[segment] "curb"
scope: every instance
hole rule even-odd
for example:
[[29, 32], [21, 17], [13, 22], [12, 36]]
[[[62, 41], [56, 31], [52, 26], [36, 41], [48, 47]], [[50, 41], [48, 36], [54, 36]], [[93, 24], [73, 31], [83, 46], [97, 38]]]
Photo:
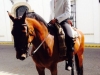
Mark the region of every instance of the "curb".
[[[85, 43], [85, 48], [100, 48], [100, 44], [94, 44], [96, 43], [92, 44], [91, 43], [89, 44]], [[13, 45], [15, 43], [11, 42], [0, 42], [0, 45]]]
[[88, 48], [100, 48], [100, 44], [85, 44], [85, 47]]
[[15, 43], [11, 42], [0, 42], [0, 45], [13, 45]]

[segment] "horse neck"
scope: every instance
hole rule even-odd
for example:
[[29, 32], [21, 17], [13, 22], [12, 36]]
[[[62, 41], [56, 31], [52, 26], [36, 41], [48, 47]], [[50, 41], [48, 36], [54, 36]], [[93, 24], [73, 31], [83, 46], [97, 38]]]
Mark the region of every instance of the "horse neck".
[[40, 22], [35, 19], [30, 18], [26, 18], [26, 20], [28, 24], [29, 27], [33, 27], [35, 31], [36, 35], [39, 39], [39, 40], [43, 41], [45, 37], [46, 37], [48, 33], [48, 29], [47, 28], [44, 24], [45, 23]]

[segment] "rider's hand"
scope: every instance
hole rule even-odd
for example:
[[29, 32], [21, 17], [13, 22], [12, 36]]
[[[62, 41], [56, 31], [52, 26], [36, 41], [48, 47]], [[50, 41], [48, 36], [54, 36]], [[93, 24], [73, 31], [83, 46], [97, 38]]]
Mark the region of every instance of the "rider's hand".
[[54, 19], [49, 22], [51, 24], [55, 24], [57, 21], [57, 19]]
[[71, 25], [72, 27], [72, 21], [71, 20], [67, 20], [67, 23]]

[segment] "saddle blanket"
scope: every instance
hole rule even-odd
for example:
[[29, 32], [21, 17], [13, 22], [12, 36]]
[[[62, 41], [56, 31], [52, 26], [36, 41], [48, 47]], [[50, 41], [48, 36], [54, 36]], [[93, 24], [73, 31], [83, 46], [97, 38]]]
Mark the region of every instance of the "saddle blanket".
[[73, 38], [78, 38], [79, 36], [78, 32], [77, 32], [75, 27], [71, 27], [73, 28]]

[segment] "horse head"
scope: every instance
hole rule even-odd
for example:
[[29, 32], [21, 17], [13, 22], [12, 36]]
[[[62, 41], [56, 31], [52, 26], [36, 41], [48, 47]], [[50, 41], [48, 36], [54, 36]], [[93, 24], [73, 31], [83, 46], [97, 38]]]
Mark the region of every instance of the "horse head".
[[27, 57], [29, 45], [30, 43], [30, 41], [33, 41], [29, 39], [33, 37], [29, 36], [30, 35], [29, 32], [27, 24], [25, 23], [26, 13], [27, 12], [24, 13], [22, 17], [14, 18], [16, 17], [14, 17], [7, 11], [9, 16], [13, 23], [13, 27], [11, 32], [13, 36], [14, 41], [14, 45], [16, 52], [16, 58], [22, 60], [23, 60]]

